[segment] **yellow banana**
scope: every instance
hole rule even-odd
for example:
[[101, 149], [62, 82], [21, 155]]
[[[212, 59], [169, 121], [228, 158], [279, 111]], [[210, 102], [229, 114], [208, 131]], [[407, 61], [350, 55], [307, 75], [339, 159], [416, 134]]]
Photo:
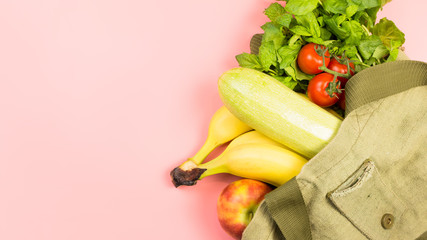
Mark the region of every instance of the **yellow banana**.
[[[194, 160], [189, 159], [178, 167], [171, 171], [172, 180], [175, 186], [186, 185], [193, 185], [198, 178], [194, 179], [194, 175], [201, 174], [197, 168], [198, 164], [193, 161]], [[281, 144], [269, 138], [255, 130], [251, 130], [244, 133], [232, 140], [229, 144], [225, 149], [217, 158], [219, 158], [226, 154], [235, 147], [244, 144], [254, 143], [261, 144], [268, 144], [280, 146], [287, 148]]]
[[217, 147], [230, 141], [242, 134], [253, 129], [241, 121], [231, 114], [225, 106], [222, 106], [215, 112], [210, 121], [208, 130], [208, 134], [206, 140], [202, 146], [199, 150], [193, 157], [188, 159], [192, 161], [196, 164], [202, 163], [205, 158]]
[[250, 143], [237, 146], [222, 156], [212, 160], [204, 164], [199, 165], [198, 168], [207, 170], [201, 174], [199, 180], [214, 174], [223, 173], [227, 173], [246, 178], [259, 180], [276, 186], [280, 186], [298, 174], [307, 161], [305, 158], [292, 151], [276, 145]]
[[194, 185], [199, 180], [211, 175], [222, 173], [227, 173], [246, 178], [256, 179], [277, 186], [281, 185], [299, 173], [302, 167], [307, 161], [305, 158], [290, 150], [276, 142], [255, 131], [251, 131], [242, 135], [231, 142], [224, 152], [214, 159], [206, 163], [198, 165], [191, 161], [187, 161], [178, 168], [171, 172], [172, 179], [176, 187], [183, 185]]
[[254, 143], [261, 144], [268, 144], [280, 146], [289, 149], [291, 149], [274, 140], [255, 130], [251, 130], [253, 131], [246, 132], [232, 140], [221, 155], [223, 155], [235, 147], [244, 144]]

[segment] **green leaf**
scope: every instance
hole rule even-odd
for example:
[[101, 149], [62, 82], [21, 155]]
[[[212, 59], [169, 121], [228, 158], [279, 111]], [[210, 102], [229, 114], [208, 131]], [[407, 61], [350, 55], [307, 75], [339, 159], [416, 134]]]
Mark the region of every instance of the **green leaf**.
[[292, 77], [292, 79], [296, 80], [296, 69], [294, 67], [290, 66], [288, 67], [287, 67], [284, 69], [287, 75], [291, 77]]
[[259, 50], [259, 54], [258, 56], [262, 67], [264, 71], [269, 71], [271, 66], [276, 66], [277, 62], [277, 58], [276, 54], [275, 45], [273, 41], [264, 41], [261, 45]]
[[299, 41], [301, 37], [300, 35], [294, 34], [296, 35], [291, 35], [293, 36], [289, 39], [288, 44], [290, 46], [294, 46], [292, 45], [298, 44], [301, 42]]
[[305, 27], [300, 25], [297, 25], [293, 27], [289, 30], [295, 34], [303, 36], [312, 36], [311, 32]]
[[304, 15], [308, 13], [313, 11], [317, 6], [319, 1], [317, 0], [287, 0], [287, 2], [285, 6], [285, 10], [294, 15]]
[[364, 11], [360, 11], [356, 13], [353, 17], [353, 20], [360, 22], [361, 24], [365, 26], [370, 30], [372, 29], [376, 20], [377, 13], [379, 9], [380, 8], [370, 8], [372, 9], [367, 9]]
[[320, 37], [325, 41], [330, 40], [332, 36], [332, 33], [328, 30], [325, 28], [321, 28], [320, 31], [321, 32]]
[[317, 20], [318, 22], [320, 27], [324, 27], [325, 25], [323, 16], [319, 16], [318, 18], [317, 16]]
[[310, 80], [316, 75], [310, 75], [303, 72], [298, 68], [296, 70], [296, 79], [299, 80]]
[[364, 10], [370, 8], [380, 7], [382, 3], [382, 0], [362, 0], [360, 6], [359, 5], [359, 10]]
[[362, 27], [359, 22], [352, 20], [350, 21], [346, 21], [342, 23], [342, 27], [349, 34], [347, 38], [345, 38], [345, 43], [351, 45], [358, 45], [364, 34], [365, 33]]
[[289, 88], [293, 90], [297, 85], [299, 83], [291, 77], [289, 76], [273, 76], [274, 78], [278, 80]]
[[294, 91], [299, 92], [305, 93], [307, 89], [309, 81], [307, 80], [300, 80], [299, 79], [298, 84], [294, 89]]
[[393, 49], [395, 50], [390, 51], [390, 54], [388, 58], [387, 57], [387, 62], [395, 61], [396, 60], [399, 53], [399, 50], [397, 49]]
[[381, 0], [381, 7], [382, 7], [388, 3], [392, 1], [393, 0]]
[[402, 45], [405, 41], [405, 37], [404, 33], [399, 30], [394, 23], [386, 18], [382, 18], [380, 22], [375, 25], [372, 30], [373, 34], [379, 36], [379, 37], [383, 43], [387, 48], [388, 49], [392, 51], [396, 49]]
[[359, 6], [355, 5], [351, 5], [347, 7], [346, 10], [346, 14], [348, 18], [350, 18], [355, 14], [358, 12], [359, 8]]
[[286, 13], [283, 15], [278, 16], [275, 20], [277, 23], [282, 25], [288, 28], [289, 28], [289, 27], [291, 23], [293, 18], [291, 14], [287, 13]]
[[325, 45], [324, 42], [325, 42], [322, 38], [312, 37], [306, 37], [303, 39], [307, 42], [310, 42], [321, 45]]
[[382, 45], [383, 47], [383, 43], [379, 37], [380, 36], [372, 35], [367, 38], [363, 40], [361, 40], [359, 46], [358, 44], [358, 49], [361, 55], [365, 60], [370, 59], [377, 48]]
[[[372, 57], [379, 60], [385, 57], [390, 53], [388, 49], [382, 44], [378, 46], [375, 50], [372, 55]], [[396, 50], [398, 50], [397, 48]]]
[[347, 1], [339, 0], [324, 0], [323, 2], [323, 6], [326, 11], [329, 12], [337, 14], [346, 14], [346, 10], [348, 6], [348, 5]]
[[273, 22], [275, 22], [278, 17], [284, 15], [286, 12], [285, 8], [280, 4], [278, 3], [273, 3], [267, 8], [266, 8], [264, 12], [267, 17]]
[[316, 17], [313, 12], [310, 12], [305, 15], [297, 16], [295, 16], [296, 22], [303, 26], [309, 31], [312, 36], [316, 37], [320, 37], [321, 32], [320, 31], [320, 27]]
[[282, 30], [282, 26], [278, 24], [272, 22], [268, 22], [261, 27], [264, 31], [264, 33], [262, 41], [268, 42], [273, 41], [274, 43], [275, 48], [277, 49], [284, 44], [285, 38], [286, 38], [283, 34]]
[[282, 47], [277, 51], [278, 59], [280, 64], [279, 66], [281, 69], [285, 69], [291, 65], [296, 59], [299, 52], [301, 48], [301, 45], [296, 44], [292, 46], [286, 45]]
[[[326, 11], [337, 14], [351, 14], [351, 16], [355, 14], [356, 12], [361, 11], [370, 8], [378, 7], [381, 6], [381, 0], [346, 0], [348, 1], [342, 0], [324, 0], [323, 5]], [[356, 5], [357, 7], [357, 11], [355, 9]], [[347, 8], [352, 7], [349, 9]]]
[[253, 54], [245, 53], [243, 53], [236, 56], [236, 60], [238, 61], [239, 65], [239, 66], [249, 68], [258, 70], [262, 70], [262, 66], [260, 61], [257, 55]]
[[274, 23], [282, 25], [287, 27], [288, 29], [289, 27], [291, 22], [293, 17], [292, 18], [292, 14], [286, 12], [285, 8], [280, 4], [278, 3], [272, 3], [264, 12], [267, 17]]
[[327, 24], [327, 29], [331, 31], [338, 39], [342, 39], [343, 40], [347, 38], [348, 37], [350, 33], [346, 31], [348, 30], [346, 29], [344, 29], [341, 25], [345, 20], [345, 15], [340, 15], [336, 14], [335, 16], [329, 17], [325, 16], [324, 19], [326, 26]]

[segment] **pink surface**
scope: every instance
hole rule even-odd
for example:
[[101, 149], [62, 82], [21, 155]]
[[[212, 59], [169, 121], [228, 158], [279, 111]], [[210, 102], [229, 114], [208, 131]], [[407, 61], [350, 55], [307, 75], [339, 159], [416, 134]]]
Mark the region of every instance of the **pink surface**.
[[[195, 186], [175, 189], [170, 181], [169, 171], [195, 153], [205, 139], [210, 116], [221, 105], [216, 86], [217, 77], [227, 69], [237, 66], [233, 56], [249, 49], [250, 36], [261, 31], [259, 27], [267, 20], [262, 11], [273, 1], [259, 0], [180, 1], [86, 0], [63, 1], [57, 0], [2, 0], [0, 7], [0, 239], [9, 240], [182, 239], [191, 240], [230, 239], [221, 229], [216, 216], [216, 199], [226, 184], [238, 178], [225, 174], [206, 178]], [[414, 60], [427, 61], [427, 35], [424, 30], [426, 2], [422, 0], [400, 1], [394, 0], [379, 14], [393, 20], [406, 34], [406, 53]]]

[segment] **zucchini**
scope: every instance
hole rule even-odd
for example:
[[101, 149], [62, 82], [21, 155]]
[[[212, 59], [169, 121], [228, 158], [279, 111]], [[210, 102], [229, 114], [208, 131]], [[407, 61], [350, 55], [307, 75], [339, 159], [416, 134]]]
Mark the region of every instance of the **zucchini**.
[[295, 92], [284, 85], [274, 78], [266, 74], [256, 70], [241, 67], [231, 69], [222, 74], [218, 81], [219, 94], [224, 104], [229, 110], [233, 114], [239, 119], [251, 127], [278, 142], [309, 158], [314, 156], [329, 143], [331, 139], [335, 136], [342, 121], [329, 112], [313, 103], [307, 98]]

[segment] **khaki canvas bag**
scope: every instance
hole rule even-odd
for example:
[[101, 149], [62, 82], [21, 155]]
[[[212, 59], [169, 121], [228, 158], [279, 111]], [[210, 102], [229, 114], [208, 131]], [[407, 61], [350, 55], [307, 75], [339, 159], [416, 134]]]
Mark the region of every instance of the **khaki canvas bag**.
[[[361, 71], [349, 80], [346, 86], [346, 116], [335, 138], [318, 154], [305, 165], [299, 175], [267, 195], [243, 235], [243, 240], [303, 240], [308, 239], [327, 240], [384, 240], [427, 239], [427, 63], [408, 60], [400, 60], [394, 62], [386, 63]], [[399, 59], [408, 59], [402, 53]]]

